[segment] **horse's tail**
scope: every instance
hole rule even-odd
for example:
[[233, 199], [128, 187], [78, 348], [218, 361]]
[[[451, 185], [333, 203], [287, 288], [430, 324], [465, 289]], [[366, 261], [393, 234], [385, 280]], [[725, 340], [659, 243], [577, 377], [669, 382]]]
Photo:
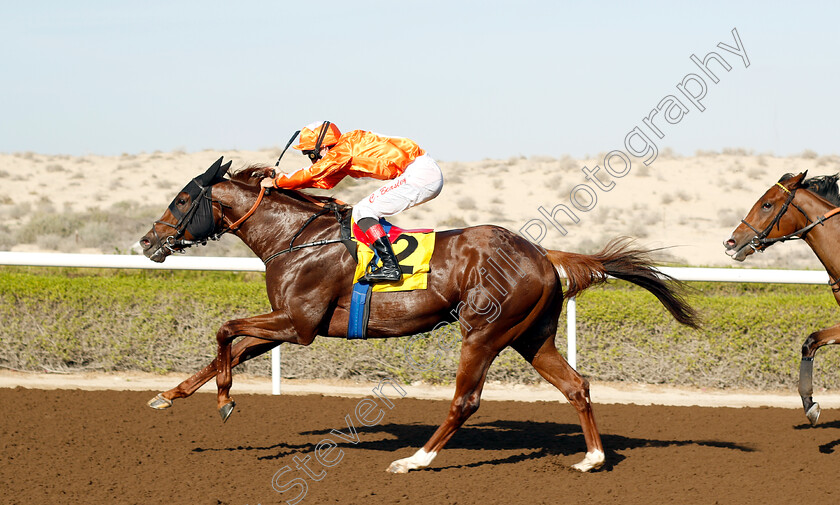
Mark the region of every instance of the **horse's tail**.
[[678, 322], [694, 328], [699, 327], [700, 319], [696, 312], [685, 300], [682, 294], [685, 290], [683, 283], [656, 270], [653, 266], [648, 250], [633, 248], [631, 238], [618, 238], [609, 242], [601, 252], [591, 255], [586, 255], [559, 251], [547, 250], [547, 257], [561, 275], [565, 274], [568, 280], [568, 286], [565, 296], [571, 297], [594, 285], [606, 282], [609, 276], [628, 281], [649, 291], [662, 303]]

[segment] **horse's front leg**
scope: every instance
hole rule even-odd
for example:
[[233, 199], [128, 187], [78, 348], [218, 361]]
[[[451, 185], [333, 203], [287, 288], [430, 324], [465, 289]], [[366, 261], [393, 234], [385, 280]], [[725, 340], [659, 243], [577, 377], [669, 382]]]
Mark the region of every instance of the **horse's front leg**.
[[235, 402], [230, 398], [229, 393], [232, 383], [232, 369], [231, 344], [237, 336], [248, 336], [277, 343], [284, 342], [292, 342], [307, 345], [313, 340], [314, 334], [303, 337], [297, 333], [288, 316], [285, 312], [275, 311], [271, 313], [242, 319], [228, 321], [221, 326], [216, 335], [217, 343], [216, 371], [217, 391], [217, 407], [222, 418], [225, 422], [234, 410]]
[[[175, 399], [185, 398], [190, 396], [208, 381], [217, 375], [217, 362], [215, 358], [211, 363], [175, 387], [158, 395], [147, 403], [150, 407], [161, 410], [171, 407]], [[267, 341], [263, 339], [252, 337], [246, 337], [241, 339], [233, 345], [231, 353], [231, 368], [239, 364], [264, 353], [279, 345], [280, 341]]]
[[815, 332], [808, 336], [802, 347], [802, 359], [800, 365], [799, 390], [806, 416], [809, 420], [812, 426], [817, 423], [820, 413], [820, 408], [818, 403], [813, 401], [812, 395], [813, 391], [812, 381], [813, 379], [813, 363], [816, 351], [822, 346], [831, 344], [840, 343], [840, 324]]

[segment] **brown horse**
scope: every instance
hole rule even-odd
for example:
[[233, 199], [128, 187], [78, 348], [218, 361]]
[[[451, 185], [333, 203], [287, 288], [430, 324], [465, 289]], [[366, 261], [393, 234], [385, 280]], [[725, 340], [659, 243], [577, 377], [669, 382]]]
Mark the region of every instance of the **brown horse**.
[[[587, 449], [586, 456], [573, 468], [586, 472], [604, 464], [604, 451], [591, 406], [588, 381], [571, 368], [555, 347], [555, 335], [562, 306], [561, 269], [570, 280], [565, 296], [571, 296], [595, 284], [605, 282], [608, 275], [635, 283], [653, 293], [681, 324], [697, 325], [696, 315], [675, 290], [671, 280], [651, 267], [645, 251], [631, 248], [625, 241], [612, 241], [600, 254], [586, 255], [543, 250], [518, 235], [493, 225], [438, 232], [426, 290], [375, 293], [371, 301], [368, 337], [375, 338], [406, 336], [432, 330], [440, 321], [461, 322], [462, 341], [455, 394], [445, 421], [413, 456], [395, 461], [387, 469], [398, 474], [427, 466], [458, 429], [477, 410], [488, 367], [503, 348], [511, 346], [568, 399], [578, 412]], [[218, 389], [217, 406], [224, 420], [231, 414], [234, 403], [229, 396], [232, 381], [231, 368], [284, 342], [309, 345], [316, 336], [347, 337], [354, 260], [343, 245], [334, 242], [341, 230], [334, 214], [324, 210], [347, 211], [328, 198], [317, 198], [294, 191], [272, 191], [258, 206], [259, 181], [271, 173], [270, 167], [249, 167], [231, 175], [229, 180], [223, 177], [230, 163], [222, 167], [220, 159], [205, 173], [189, 183], [140, 242], [147, 257], [158, 262], [189, 245], [231, 231], [266, 263], [266, 281], [271, 313], [225, 322], [217, 332], [218, 355], [205, 369], [148, 402], [154, 408], [168, 408], [174, 399], [187, 397], [215, 375]], [[319, 245], [281, 253], [292, 248], [290, 241], [302, 245]], [[503, 272], [489, 267], [507, 264]]]
[[[837, 185], [838, 175], [817, 177], [805, 180], [806, 172], [796, 175], [786, 174], [760, 198], [724, 244], [727, 254], [737, 261], [743, 261], [748, 256], [757, 251], [761, 252], [774, 243], [795, 239], [802, 239], [810, 246], [825, 268], [831, 279], [830, 284], [836, 300], [840, 305], [840, 251], [836, 246], [840, 233], [840, 218], [828, 219], [840, 210], [840, 198]], [[799, 391], [807, 417], [813, 426], [817, 423], [820, 413], [820, 407], [812, 398], [812, 383], [813, 361], [817, 349], [828, 344], [840, 343], [840, 324], [810, 334], [802, 345], [802, 358], [800, 366]]]

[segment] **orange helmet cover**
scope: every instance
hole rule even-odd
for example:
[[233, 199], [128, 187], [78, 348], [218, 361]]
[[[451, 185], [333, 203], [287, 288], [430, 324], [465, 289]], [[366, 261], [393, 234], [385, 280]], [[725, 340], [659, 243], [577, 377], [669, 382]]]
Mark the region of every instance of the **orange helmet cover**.
[[[298, 150], [314, 150], [318, 138], [321, 133], [325, 123], [324, 121], [318, 121], [305, 126], [300, 133], [300, 143], [292, 147]], [[322, 146], [331, 146], [337, 143], [341, 133], [335, 124], [330, 122], [326, 133], [322, 142]]]

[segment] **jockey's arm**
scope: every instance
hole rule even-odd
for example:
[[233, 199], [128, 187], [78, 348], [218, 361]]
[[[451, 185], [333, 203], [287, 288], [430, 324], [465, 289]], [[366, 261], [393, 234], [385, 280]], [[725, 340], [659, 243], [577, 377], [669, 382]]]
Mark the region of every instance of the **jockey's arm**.
[[308, 167], [302, 168], [290, 174], [280, 173], [272, 180], [275, 188], [292, 189], [315, 188], [330, 189], [338, 183], [337, 179], [343, 169], [350, 164], [351, 159], [340, 150], [331, 149], [322, 159]]

